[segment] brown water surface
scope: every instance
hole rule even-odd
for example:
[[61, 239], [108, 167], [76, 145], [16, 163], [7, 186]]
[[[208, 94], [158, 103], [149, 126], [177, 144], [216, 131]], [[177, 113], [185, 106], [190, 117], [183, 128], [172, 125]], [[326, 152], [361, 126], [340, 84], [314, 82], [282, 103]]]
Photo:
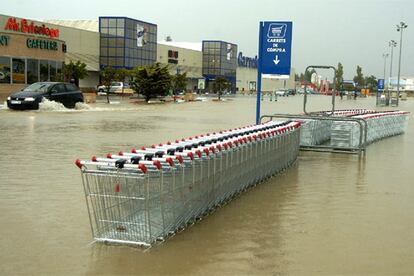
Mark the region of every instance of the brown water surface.
[[[170, 239], [165, 243], [147, 250], [124, 246], [109, 246], [91, 243], [92, 239], [79, 169], [74, 166], [74, 160], [121, 150], [253, 123], [255, 116], [255, 98], [238, 97], [230, 101], [156, 105], [134, 105], [125, 101], [110, 105], [100, 103], [74, 111], [55, 108], [24, 112], [0, 111], [0, 275], [29, 274], [115, 274], [199, 274], [204, 275], [309, 274], [414, 274], [414, 124], [411, 120], [406, 134], [382, 140], [369, 146], [364, 159], [354, 155], [307, 152], [301, 152], [297, 163], [290, 169], [250, 190], [199, 223]], [[279, 98], [278, 102], [263, 101], [263, 113], [287, 112], [296, 113], [302, 110], [302, 95], [288, 98]], [[337, 108], [374, 108], [375, 99], [337, 100]], [[309, 98], [310, 110], [329, 110], [330, 97], [313, 96]], [[401, 103], [400, 109], [414, 112], [414, 99]]]

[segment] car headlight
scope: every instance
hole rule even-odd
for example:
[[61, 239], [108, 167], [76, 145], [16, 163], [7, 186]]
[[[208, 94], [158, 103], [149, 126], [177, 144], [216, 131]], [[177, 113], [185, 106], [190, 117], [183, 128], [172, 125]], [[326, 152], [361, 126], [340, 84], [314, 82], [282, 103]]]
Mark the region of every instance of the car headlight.
[[10, 102], [11, 98], [10, 96], [6, 98], [8, 99], [6, 100], [9, 100]]
[[26, 99], [25, 97], [25, 101], [35, 101], [35, 98], [31, 97], [27, 97]]

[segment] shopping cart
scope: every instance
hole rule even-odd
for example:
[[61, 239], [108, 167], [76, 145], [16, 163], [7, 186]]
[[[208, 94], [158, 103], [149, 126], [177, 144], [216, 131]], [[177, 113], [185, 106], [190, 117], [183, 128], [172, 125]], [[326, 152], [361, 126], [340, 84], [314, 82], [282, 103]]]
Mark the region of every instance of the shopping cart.
[[170, 236], [215, 210], [238, 194], [265, 179], [287, 168], [296, 160], [299, 151], [300, 131], [301, 122], [289, 121], [270, 121], [263, 124], [192, 137], [171, 143], [161, 144], [157, 146], [144, 147], [139, 150], [133, 149], [129, 153], [121, 152], [115, 155], [109, 154], [104, 158], [93, 157], [89, 160], [77, 160], [76, 164], [81, 170], [93, 238], [98, 241], [149, 246]]

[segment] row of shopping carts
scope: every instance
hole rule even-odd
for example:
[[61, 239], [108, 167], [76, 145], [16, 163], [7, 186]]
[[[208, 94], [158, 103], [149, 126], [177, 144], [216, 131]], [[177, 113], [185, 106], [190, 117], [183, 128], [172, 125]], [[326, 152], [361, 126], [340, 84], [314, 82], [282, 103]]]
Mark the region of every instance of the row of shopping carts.
[[[303, 120], [302, 121], [300, 146], [310, 146], [326, 144], [333, 148], [354, 149], [358, 147], [360, 142], [361, 128], [357, 121], [352, 121], [318, 120], [318, 117], [341, 117], [361, 119], [367, 122], [367, 144], [379, 139], [403, 133], [406, 127], [408, 119], [408, 112], [400, 111], [378, 111], [367, 109], [347, 109], [349, 110], [325, 111], [315, 112], [311, 114], [316, 118]], [[364, 132], [364, 128], [361, 130]]]
[[[408, 124], [409, 112], [399, 111], [388, 111], [384, 112], [374, 112], [353, 116], [355, 118], [359, 118], [365, 120], [367, 124], [366, 143], [368, 144], [380, 139], [404, 133]], [[333, 121], [331, 128], [331, 145], [335, 147], [357, 147], [359, 143], [359, 139], [361, 132], [360, 126], [353, 122], [345, 122]]]
[[93, 237], [98, 241], [149, 246], [157, 241], [161, 241], [211, 212], [241, 192], [267, 178], [287, 168], [296, 160], [299, 151], [300, 129], [301, 123], [296, 121], [270, 121], [262, 124], [188, 138], [170, 143], [155, 145], [116, 154], [109, 154], [105, 157], [93, 157], [89, 160], [76, 160], [76, 164], [81, 170], [84, 189]]
[[331, 130], [333, 121], [325, 120], [318, 120], [318, 117], [324, 117], [328, 116], [337, 117], [347, 117], [359, 115], [364, 114], [368, 114], [375, 113], [375, 110], [361, 109], [348, 109], [344, 110], [338, 110], [334, 112], [330, 111], [324, 111], [314, 112], [310, 114], [316, 118], [314, 119], [310, 119], [302, 120], [301, 134], [300, 143], [301, 146], [309, 146], [320, 145], [328, 142], [331, 138]]

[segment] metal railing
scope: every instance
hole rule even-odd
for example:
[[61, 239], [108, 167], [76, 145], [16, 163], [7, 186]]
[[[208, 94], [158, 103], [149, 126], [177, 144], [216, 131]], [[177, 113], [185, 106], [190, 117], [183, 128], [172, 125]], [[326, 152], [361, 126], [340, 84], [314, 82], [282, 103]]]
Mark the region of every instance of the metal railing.
[[[328, 145], [315, 144], [303, 145], [301, 144], [300, 148], [304, 150], [326, 151], [333, 152], [348, 152], [361, 154], [365, 150], [367, 142], [367, 131], [368, 125], [366, 121], [361, 118], [345, 117], [341, 117], [314, 115], [308, 115], [286, 114], [273, 114], [271, 115], [264, 115], [260, 117], [260, 123], [265, 117], [271, 120], [275, 118], [281, 119], [281, 118], [297, 120], [303, 122], [307, 120], [312, 120], [334, 122], [351, 122], [359, 125], [359, 143], [354, 146]], [[330, 133], [328, 133], [328, 134], [330, 138]]]

